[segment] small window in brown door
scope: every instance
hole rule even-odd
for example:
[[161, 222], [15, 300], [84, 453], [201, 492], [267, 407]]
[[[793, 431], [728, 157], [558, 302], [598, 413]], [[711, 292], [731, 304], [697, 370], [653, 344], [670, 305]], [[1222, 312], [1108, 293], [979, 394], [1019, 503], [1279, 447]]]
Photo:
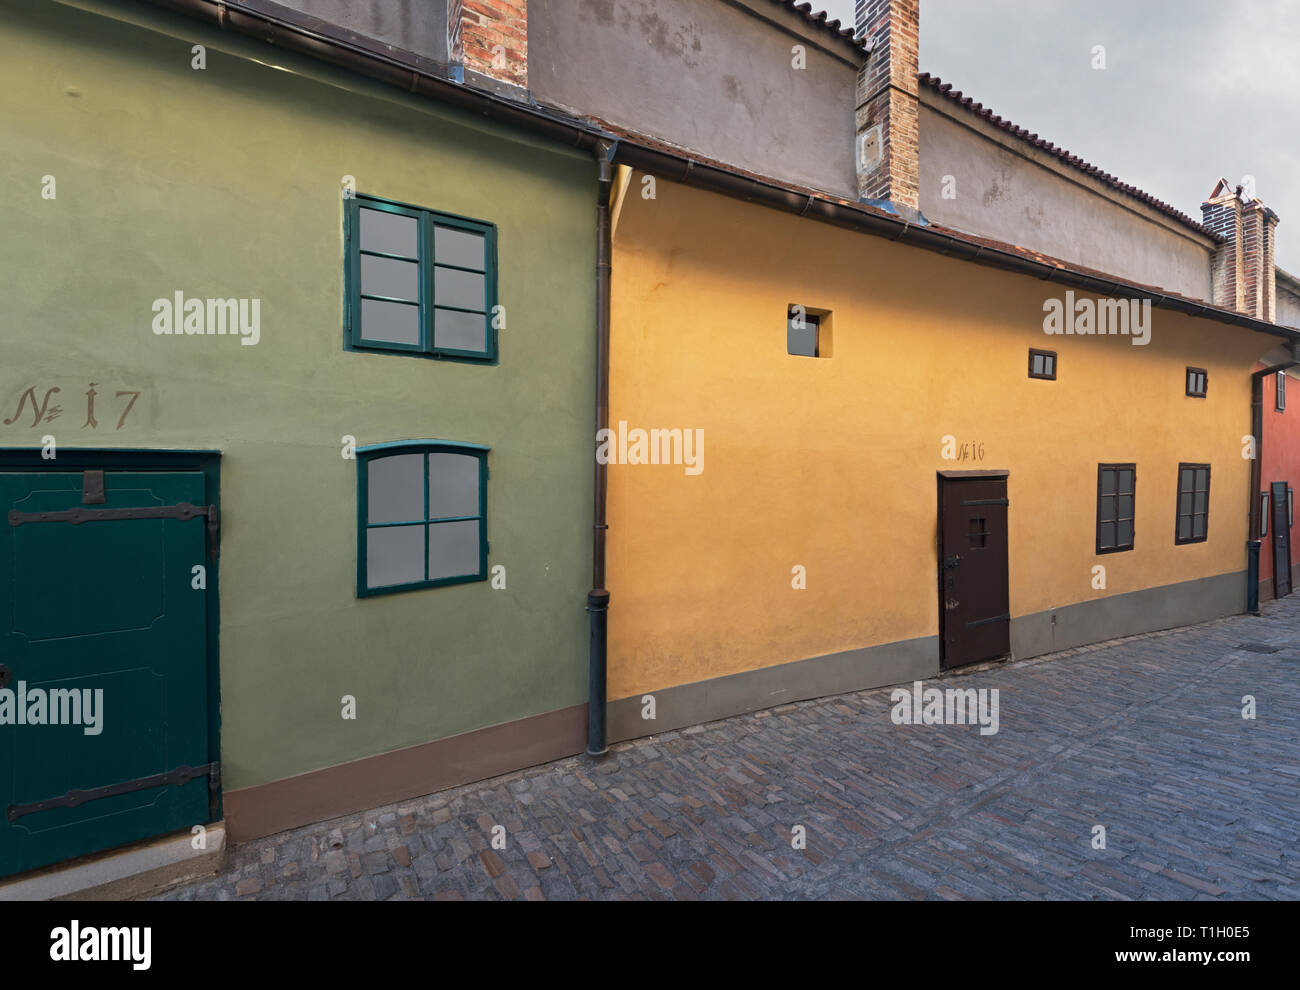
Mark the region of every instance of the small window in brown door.
[[1132, 550], [1134, 546], [1136, 465], [1130, 464], [1100, 464], [1098, 473], [1096, 553], [1103, 554]]

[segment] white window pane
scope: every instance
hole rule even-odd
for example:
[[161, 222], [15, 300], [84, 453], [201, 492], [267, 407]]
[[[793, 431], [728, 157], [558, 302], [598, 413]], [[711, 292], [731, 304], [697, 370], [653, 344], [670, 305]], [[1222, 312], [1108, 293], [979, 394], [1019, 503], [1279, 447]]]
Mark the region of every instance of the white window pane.
[[415, 345], [419, 344], [419, 306], [366, 299], [361, 299], [361, 336], [363, 340], [383, 342], [404, 343]]
[[479, 478], [480, 466], [479, 457], [450, 453], [430, 453], [429, 458], [429, 518], [438, 518], [478, 515], [480, 505]]
[[372, 588], [417, 583], [424, 580], [424, 560], [423, 525], [413, 526], [371, 528], [367, 530], [367, 587]]
[[440, 348], [467, 350], [482, 352], [487, 350], [486, 326], [486, 318], [483, 314], [468, 313], [452, 310], [436, 309], [434, 321], [434, 347]]
[[479, 574], [480, 560], [480, 521], [459, 521], [455, 522], [433, 524], [428, 527], [429, 533], [428, 575], [430, 580]]
[[483, 311], [485, 307], [485, 279], [483, 275], [436, 267], [434, 297], [438, 305]]
[[481, 271], [485, 271], [485, 240], [484, 235], [449, 227], [437, 226], [435, 230], [435, 261], [440, 264], [445, 264], [474, 269]]
[[368, 484], [368, 522], [372, 524], [394, 522], [423, 522], [426, 518], [424, 510], [424, 454], [405, 454], [370, 459], [367, 466]]
[[415, 301], [419, 301], [419, 267], [417, 263], [368, 255], [361, 255], [361, 293], [368, 295], [376, 295]]
[[361, 231], [360, 242], [362, 249], [401, 255], [414, 258], [418, 256], [418, 221], [412, 217], [362, 207], [359, 211]]

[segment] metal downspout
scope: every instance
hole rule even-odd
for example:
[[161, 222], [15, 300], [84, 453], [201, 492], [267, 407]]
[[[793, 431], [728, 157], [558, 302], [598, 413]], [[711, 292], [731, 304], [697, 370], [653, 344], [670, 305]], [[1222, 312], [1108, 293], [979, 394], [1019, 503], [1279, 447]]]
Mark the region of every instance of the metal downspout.
[[[605, 588], [606, 536], [607, 531], [606, 510], [608, 474], [606, 464], [594, 455], [593, 549], [592, 589], [588, 594], [586, 607], [589, 615], [589, 701], [587, 754], [599, 757], [608, 752], [606, 727], [607, 691], [607, 617], [610, 594]], [[596, 445], [609, 425], [609, 360], [612, 251], [612, 224], [610, 199], [614, 174], [614, 142], [601, 140], [595, 149], [598, 167], [596, 404]]]

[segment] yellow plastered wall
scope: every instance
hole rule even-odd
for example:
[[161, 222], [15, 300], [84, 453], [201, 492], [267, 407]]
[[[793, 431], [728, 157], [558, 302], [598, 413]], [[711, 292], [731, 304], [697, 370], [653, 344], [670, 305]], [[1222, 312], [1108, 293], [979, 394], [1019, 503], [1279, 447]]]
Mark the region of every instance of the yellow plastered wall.
[[[1249, 370], [1275, 338], [1153, 308], [1151, 343], [1141, 348], [1125, 337], [1047, 336], [1043, 331], [1043, 302], [1066, 289], [660, 180], [649, 200], [638, 173], [622, 206], [613, 258], [611, 425], [704, 430], [704, 469], [697, 477], [674, 465], [610, 465], [608, 584], [611, 591], [609, 697], [613, 699], [850, 649], [937, 635], [937, 471], [1009, 470], [1010, 605], [1013, 616], [1245, 569], [1247, 462], [1241, 438], [1249, 432]], [[1137, 463], [1136, 546], [1130, 553], [1095, 555], [1097, 463]], [[1175, 487], [1179, 461], [1213, 464], [1208, 542], [1175, 547]], [[833, 312], [833, 357], [813, 359], [786, 354], [786, 311], [794, 303]], [[1030, 347], [1059, 352], [1058, 381], [1030, 380], [1027, 373]], [[1189, 364], [1209, 370], [1208, 399], [1186, 398], [1184, 376]], [[944, 436], [983, 449], [983, 460], [950, 461], [941, 456]], [[1105, 591], [1092, 589], [1096, 564], [1107, 567]], [[806, 591], [791, 587], [794, 567], [806, 568]]]

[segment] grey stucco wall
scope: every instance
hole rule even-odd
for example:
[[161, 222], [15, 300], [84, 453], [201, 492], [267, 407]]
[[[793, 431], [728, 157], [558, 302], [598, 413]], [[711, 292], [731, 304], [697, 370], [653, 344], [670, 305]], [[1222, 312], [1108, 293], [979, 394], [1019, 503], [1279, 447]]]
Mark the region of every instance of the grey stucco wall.
[[[823, 190], [844, 198], [857, 199], [854, 146], [855, 49], [768, 0], [555, 0], [531, 3], [528, 8], [530, 89], [539, 102], [597, 118], [750, 171]], [[794, 45], [805, 46], [807, 68], [792, 67]]]
[[1276, 322], [1287, 326], [1300, 328], [1300, 283], [1289, 283], [1280, 277], [1277, 281], [1276, 302]]
[[245, 6], [302, 24], [308, 17], [351, 33], [411, 52], [441, 64], [448, 62], [448, 0], [234, 0]]
[[[923, 104], [920, 117], [920, 196], [922, 212], [933, 222], [1036, 250], [1052, 256], [1144, 284], [1155, 285], [1198, 299], [1211, 298], [1210, 251], [1189, 228], [1189, 237], [1148, 216], [1125, 205], [1087, 186], [1088, 178], [1080, 174], [1081, 183], [1011, 149]], [[955, 179], [955, 198], [943, 199], [944, 178], [950, 175]]]

